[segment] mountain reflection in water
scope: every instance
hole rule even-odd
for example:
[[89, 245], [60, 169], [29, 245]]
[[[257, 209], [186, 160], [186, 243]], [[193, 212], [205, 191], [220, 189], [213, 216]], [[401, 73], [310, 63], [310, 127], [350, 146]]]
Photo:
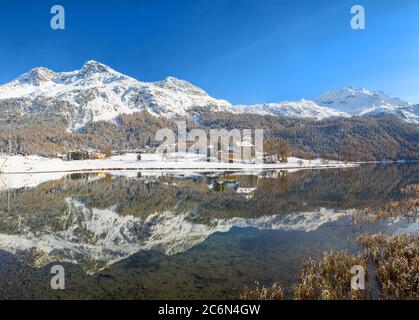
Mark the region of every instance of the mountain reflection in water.
[[[241, 173], [233, 172], [201, 173], [169, 173], [135, 172], [83, 173], [59, 176], [44, 177], [37, 183], [28, 183], [32, 177], [15, 177], [27, 182], [28, 188], [8, 188], [14, 176], [1, 177], [4, 185], [0, 188], [0, 250], [13, 256], [29, 268], [42, 269], [55, 262], [75, 264], [85, 274], [95, 274], [136, 256], [142, 252], [158, 252], [168, 257], [175, 256], [179, 259], [189, 251], [215, 239], [217, 234], [222, 233], [243, 237], [252, 229], [264, 239], [267, 234], [273, 235], [277, 232], [292, 234], [302, 232], [317, 238], [325, 236], [325, 227], [329, 225], [340, 230], [332, 238], [319, 244], [319, 250], [326, 250], [338, 246], [345, 247], [346, 238], [354, 233], [355, 227], [349, 218], [354, 209], [369, 206], [373, 207], [406, 197], [400, 190], [408, 185], [419, 183], [419, 164], [395, 164], [391, 165], [365, 165], [358, 168], [300, 171], [292, 173], [286, 171]], [[365, 230], [371, 229], [398, 230], [411, 227], [410, 223], [400, 220], [393, 225], [365, 226]], [[241, 239], [248, 246], [255, 246]], [[288, 244], [289, 248], [299, 244]], [[282, 255], [280, 251], [271, 254]]]

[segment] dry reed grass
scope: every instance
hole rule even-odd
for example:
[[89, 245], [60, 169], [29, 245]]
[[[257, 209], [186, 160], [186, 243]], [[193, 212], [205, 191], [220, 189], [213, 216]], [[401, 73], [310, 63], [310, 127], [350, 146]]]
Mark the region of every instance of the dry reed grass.
[[[324, 253], [320, 259], [316, 260], [310, 258], [302, 265], [297, 282], [290, 289], [291, 296], [285, 298], [284, 287], [276, 283], [271, 288], [267, 288], [257, 282], [255, 289], [245, 288], [239, 298], [247, 300], [282, 300], [286, 298], [301, 300], [350, 300], [367, 299], [367, 290], [351, 290], [351, 280], [354, 275], [350, 272], [354, 265], [361, 265], [368, 272], [368, 261], [371, 261], [377, 286], [379, 299], [419, 299], [419, 233], [412, 235], [386, 236], [382, 234], [371, 235], [363, 234], [358, 236], [357, 243], [364, 249], [362, 253], [357, 255], [342, 251]], [[366, 289], [371, 282], [370, 275], [366, 274]]]
[[412, 221], [416, 221], [419, 217], [419, 198], [414, 198], [416, 199], [411, 199], [392, 202], [380, 208], [367, 208], [360, 210], [355, 210], [352, 216], [352, 220], [356, 223], [365, 223], [374, 224], [382, 220], [402, 217]]
[[409, 194], [413, 196], [419, 196], [419, 184], [411, 184], [413, 185], [409, 185], [404, 188], [401, 189], [402, 192], [408, 194]]
[[411, 236], [402, 235], [386, 237], [382, 234], [374, 235], [360, 235], [357, 240], [360, 245], [365, 248], [365, 255], [371, 258], [374, 264], [377, 284], [380, 292], [381, 299], [419, 299], [419, 233]]
[[[419, 231], [414, 235], [406, 235], [386, 236], [382, 234], [369, 235], [364, 233], [358, 236], [356, 242], [364, 249], [360, 255], [349, 254], [347, 251], [327, 252], [318, 260], [309, 259], [302, 265], [297, 283], [291, 286], [290, 290], [291, 294], [290, 298], [309, 300], [367, 299], [365, 290], [352, 290], [350, 284], [353, 275], [350, 271], [353, 266], [362, 265], [367, 272], [367, 262], [371, 262], [380, 299], [419, 299]], [[410, 196], [410, 199], [392, 202], [380, 208], [369, 208], [354, 211], [352, 218], [354, 222], [375, 223], [380, 220], [403, 217], [407, 219], [416, 221], [419, 217], [419, 184], [413, 184], [400, 190]], [[249, 300], [282, 300], [285, 296], [283, 287], [276, 283], [272, 288], [267, 288], [256, 282], [256, 288], [253, 290], [246, 288], [239, 297]], [[366, 274], [366, 285], [371, 282]]]
[[[353, 276], [351, 272], [351, 268], [356, 265], [366, 266], [366, 261], [361, 255], [352, 255], [343, 250], [336, 252], [325, 252], [323, 256], [320, 260], [309, 259], [302, 265], [297, 283], [291, 286], [290, 290], [291, 294], [291, 298], [298, 300], [323, 300], [364, 299], [364, 292], [359, 290], [357, 291], [351, 289], [350, 281]], [[247, 287], [241, 292], [240, 299], [247, 300], [285, 300], [285, 290], [279, 283], [275, 283], [270, 289], [257, 282], [254, 290]]]
[[275, 283], [271, 288], [267, 288], [262, 285], [258, 282], [256, 282], [256, 286], [255, 289], [251, 289], [247, 287], [241, 292], [240, 297], [241, 300], [283, 300], [285, 295], [284, 296], [284, 291], [282, 285], [279, 283]]
[[377, 208], [368, 208], [357, 210], [352, 214], [352, 218], [355, 223], [368, 223], [373, 224], [378, 222], [378, 221], [386, 219], [403, 217], [407, 219], [416, 221], [419, 217], [419, 184], [413, 184], [401, 189], [401, 192], [411, 197], [406, 200], [394, 201], [387, 204], [381, 207]]
[[304, 263], [301, 269], [298, 282], [291, 287], [291, 291], [294, 299], [303, 300], [344, 300], [363, 299], [365, 294], [360, 290], [356, 291], [351, 289], [351, 279], [354, 275], [351, 272], [351, 268], [356, 265], [362, 265], [366, 271], [366, 261], [361, 255], [352, 255], [345, 251], [340, 251], [336, 252], [326, 252], [320, 260], [316, 260], [310, 259]]

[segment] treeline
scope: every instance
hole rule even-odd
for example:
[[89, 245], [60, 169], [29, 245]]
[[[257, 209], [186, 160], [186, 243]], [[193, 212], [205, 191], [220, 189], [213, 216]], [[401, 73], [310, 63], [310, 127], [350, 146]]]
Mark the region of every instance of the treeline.
[[[395, 160], [419, 160], [419, 126], [404, 123], [394, 116], [386, 115], [371, 117], [362, 117], [327, 119], [322, 121], [294, 119], [248, 114], [242, 115], [223, 113], [201, 113], [197, 122], [187, 120], [188, 129], [199, 127], [208, 130], [212, 128], [239, 129], [251, 129], [260, 128], [264, 129], [264, 138], [267, 151], [309, 159], [321, 157], [326, 159], [352, 161]], [[66, 153], [72, 150], [110, 148], [114, 150], [121, 150], [142, 148], [146, 146], [156, 147], [160, 142], [154, 141], [155, 133], [162, 128], [169, 128], [176, 132], [177, 128], [176, 121], [160, 117], [155, 117], [146, 112], [129, 115], [120, 115], [114, 123], [104, 122], [89, 123], [81, 130], [77, 132], [66, 131], [69, 125], [65, 119], [56, 118], [49, 120], [19, 118], [13, 122], [11, 133], [11, 153], [40, 154], [49, 154]], [[9, 152], [9, 125], [0, 124], [0, 151]]]
[[116, 119], [115, 123], [103, 122], [88, 123], [85, 127], [78, 131], [70, 133], [67, 129], [69, 124], [65, 119], [56, 118], [43, 120], [39, 118], [30, 119], [22, 117], [12, 122], [11, 125], [2, 123], [0, 125], [0, 152], [8, 153], [11, 148], [12, 154], [26, 154], [51, 155], [59, 153], [66, 153], [77, 150], [110, 148], [113, 150], [118, 150], [135, 149], [147, 146], [157, 146], [158, 142], [154, 140], [155, 134], [160, 128], [169, 128], [176, 130], [177, 127], [175, 121], [154, 117], [146, 112], [129, 115], [121, 115]]
[[383, 115], [372, 117], [358, 117], [329, 119], [321, 121], [282, 118], [278, 117], [254, 115], [235, 115], [223, 113], [201, 115], [200, 119], [202, 126], [213, 128], [223, 127], [228, 128], [264, 128], [265, 141], [276, 140], [285, 141], [289, 144], [292, 155], [305, 158], [315, 158], [319, 157], [327, 159], [352, 161], [357, 160], [371, 161], [376, 160], [415, 160], [419, 159], [419, 126], [404, 123], [394, 116], [388, 115]]

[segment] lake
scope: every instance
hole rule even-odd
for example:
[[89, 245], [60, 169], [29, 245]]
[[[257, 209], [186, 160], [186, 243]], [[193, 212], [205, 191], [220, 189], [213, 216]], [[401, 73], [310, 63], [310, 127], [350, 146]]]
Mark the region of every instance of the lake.
[[[317, 170], [240, 172], [152, 172], [118, 171], [110, 172], [20, 176], [0, 176], [0, 299], [39, 299], [69, 298], [86, 299], [216, 299], [237, 298], [241, 290], [257, 281], [269, 286], [277, 280], [288, 286], [295, 281], [301, 264], [309, 257], [319, 258], [324, 251], [344, 249], [351, 251], [357, 250], [354, 240], [360, 232], [397, 234], [417, 232], [419, 225], [416, 219], [390, 218], [373, 224], [354, 221], [351, 214], [357, 209], [378, 206], [408, 197], [402, 190], [406, 186], [419, 183], [419, 164], [399, 164], [362, 165], [355, 168]], [[58, 264], [64, 266], [66, 290], [51, 290], [51, 267]]]

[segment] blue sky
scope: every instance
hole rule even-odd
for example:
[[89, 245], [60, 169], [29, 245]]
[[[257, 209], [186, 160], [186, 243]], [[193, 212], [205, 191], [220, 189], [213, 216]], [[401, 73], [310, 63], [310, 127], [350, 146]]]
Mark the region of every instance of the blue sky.
[[[38, 1], [18, 0], [10, 1], [0, 0], [0, 83], [7, 82], [36, 66], [44, 66], [56, 71], [67, 71], [79, 69], [85, 60], [94, 59], [109, 65], [115, 69], [143, 81], [157, 81], [170, 75], [187, 80], [201, 87], [213, 96], [229, 100], [234, 103], [258, 103], [314, 97], [325, 91], [347, 86], [362, 87], [379, 90], [419, 103], [419, 0], [353, 0], [170, 0], [104, 1], [72, 0]], [[350, 28], [350, 7], [355, 4], [365, 5], [367, 30], [355, 31]], [[66, 10], [66, 31], [55, 31], [50, 28], [50, 7], [55, 4], [62, 4]]]

